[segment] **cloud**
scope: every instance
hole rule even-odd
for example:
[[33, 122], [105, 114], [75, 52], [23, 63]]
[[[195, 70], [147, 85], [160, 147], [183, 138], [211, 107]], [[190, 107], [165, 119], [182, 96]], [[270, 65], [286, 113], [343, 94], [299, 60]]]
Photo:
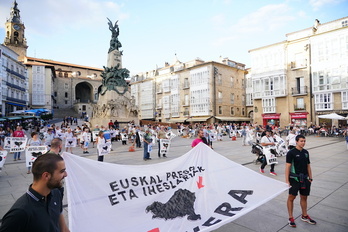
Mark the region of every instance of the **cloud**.
[[[67, 0], [36, 0], [36, 4], [33, 4], [29, 1], [24, 1], [18, 2], [18, 6], [21, 11], [21, 17], [29, 33], [36, 34], [46, 35], [48, 36], [52, 34], [58, 35], [70, 29], [78, 30], [88, 28], [95, 28], [103, 24], [107, 25], [107, 21], [106, 17], [109, 17], [112, 21], [128, 19], [129, 15], [122, 11], [122, 5], [110, 1], [90, 0], [73, 0], [75, 1]], [[10, 13], [11, 3], [6, 10], [4, 6], [0, 7], [0, 13], [4, 12], [8, 18]]]
[[215, 46], [222, 46], [231, 41], [238, 38], [244, 38], [250, 36], [256, 36], [261, 33], [270, 33], [275, 31], [280, 28], [286, 26], [290, 22], [297, 18], [292, 14], [291, 9], [287, 4], [273, 4], [271, 5], [267, 5], [258, 9], [255, 11], [246, 15], [238, 20], [235, 24], [230, 25], [225, 36], [218, 38], [214, 43]]
[[346, 0], [310, 0], [309, 2], [311, 6], [312, 6], [315, 11], [322, 7], [326, 5], [335, 5], [340, 3]]

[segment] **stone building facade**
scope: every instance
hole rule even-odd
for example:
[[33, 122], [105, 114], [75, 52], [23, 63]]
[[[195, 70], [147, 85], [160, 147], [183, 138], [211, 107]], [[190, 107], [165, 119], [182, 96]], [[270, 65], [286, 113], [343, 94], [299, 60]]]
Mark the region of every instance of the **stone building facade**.
[[9, 48], [0, 44], [0, 102], [0, 117], [7, 116], [14, 111], [23, 110], [27, 109], [29, 96], [28, 95], [28, 80], [26, 66], [18, 61], [18, 54]]
[[348, 16], [334, 21], [322, 24], [316, 19], [313, 27], [290, 33], [286, 35], [287, 39], [282, 42], [250, 50], [250, 52], [252, 62], [251, 75], [253, 90], [251, 95], [254, 100], [254, 121], [260, 121], [264, 126], [268, 123], [279, 125], [283, 127], [292, 124], [306, 126], [320, 123], [318, 116], [334, 112], [344, 116], [348, 116]]
[[139, 115], [140, 119], [145, 119], [154, 120], [162, 122], [205, 122], [209, 123], [218, 122], [231, 122], [250, 121], [245, 106], [245, 88], [244, 77], [246, 73], [244, 64], [238, 63], [225, 58], [220, 60], [220, 62], [210, 61], [206, 62], [199, 59], [183, 63], [176, 59], [172, 65], [165, 63], [165, 66], [148, 72], [140, 73], [132, 78], [131, 85], [131, 91], [136, 103], [139, 107], [140, 111]]
[[[31, 88], [30, 91], [30, 103], [33, 108], [65, 109], [73, 108], [78, 113], [86, 112], [87, 114], [91, 115], [93, 109], [92, 104], [96, 103], [98, 99], [98, 89], [101, 85], [101, 79], [100, 75], [103, 69], [96, 68], [50, 60], [41, 59], [29, 57], [25, 57], [25, 64], [27, 64]], [[33, 78], [36, 66], [45, 67], [46, 72], [45, 79], [43, 75], [42, 77], [46, 84], [46, 100], [38, 104], [35, 103], [34, 97], [35, 95], [33, 87], [35, 83]]]

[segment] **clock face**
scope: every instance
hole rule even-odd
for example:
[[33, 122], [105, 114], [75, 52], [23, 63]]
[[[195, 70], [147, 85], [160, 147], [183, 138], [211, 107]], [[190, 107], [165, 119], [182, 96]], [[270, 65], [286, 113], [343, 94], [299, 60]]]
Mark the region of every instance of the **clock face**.
[[16, 24], [12, 27], [16, 30], [19, 30], [20, 28], [20, 26]]

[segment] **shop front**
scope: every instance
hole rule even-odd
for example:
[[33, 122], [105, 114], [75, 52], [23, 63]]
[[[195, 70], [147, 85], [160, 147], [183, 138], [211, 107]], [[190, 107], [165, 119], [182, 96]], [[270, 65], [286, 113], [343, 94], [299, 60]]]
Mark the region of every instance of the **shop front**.
[[295, 126], [307, 126], [307, 118], [308, 112], [296, 112], [294, 113], [288, 113], [290, 114], [291, 124], [293, 124]]
[[276, 126], [280, 127], [279, 126], [280, 122], [279, 124], [280, 116], [282, 114], [278, 113], [274, 113], [270, 114], [262, 114], [263, 122], [263, 126], [265, 126], [269, 124]]

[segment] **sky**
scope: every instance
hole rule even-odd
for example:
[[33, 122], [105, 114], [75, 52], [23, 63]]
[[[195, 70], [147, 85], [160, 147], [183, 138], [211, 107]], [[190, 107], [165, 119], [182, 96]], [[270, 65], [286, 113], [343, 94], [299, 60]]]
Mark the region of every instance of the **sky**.
[[[169, 0], [39, 0], [17, 0], [21, 18], [26, 28], [25, 35], [29, 47], [26, 56], [46, 59], [99, 68], [106, 66], [107, 58], [111, 35], [108, 25], [107, 17], [113, 22], [117, 21], [120, 29], [119, 40], [122, 44], [123, 56], [121, 65], [131, 71], [131, 75], [152, 70], [158, 67], [163, 67], [165, 62], [173, 64], [176, 58], [182, 62], [186, 62], [199, 58], [205, 61], [219, 61], [220, 57], [243, 63], [250, 68], [250, 57], [249, 50], [286, 40], [286, 34], [292, 32], [312, 27], [315, 19], [324, 23], [348, 16], [348, 0]], [[6, 19], [10, 17], [10, 10], [13, 5], [13, 0], [0, 0], [0, 43], [3, 43], [5, 36], [4, 28]]]

